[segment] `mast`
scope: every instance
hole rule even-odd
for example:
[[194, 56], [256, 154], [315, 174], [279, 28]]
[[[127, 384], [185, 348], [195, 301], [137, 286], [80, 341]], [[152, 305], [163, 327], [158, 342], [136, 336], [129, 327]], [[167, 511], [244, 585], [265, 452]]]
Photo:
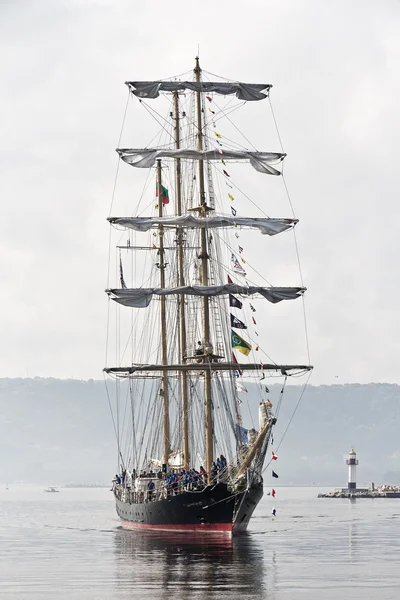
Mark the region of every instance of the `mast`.
[[[181, 382], [182, 404], [183, 444], [183, 457], [184, 467], [187, 471], [190, 466], [189, 441], [189, 417], [188, 394], [188, 375], [185, 370], [180, 373]], [[180, 339], [181, 363], [185, 361], [187, 354], [186, 323], [185, 306], [185, 298], [183, 294], [179, 296], [179, 331]], [[184, 275], [184, 260], [183, 245], [184, 241], [183, 228], [178, 226], [177, 233], [178, 285], [185, 286]], [[181, 169], [181, 161], [178, 157], [175, 162], [176, 211], [178, 216], [182, 216]], [[175, 143], [176, 148], [180, 149], [180, 132], [179, 99], [177, 90], [174, 94], [174, 117], [175, 123], [174, 127]]]
[[[206, 367], [204, 371], [205, 414], [205, 436], [206, 470], [210, 474], [213, 460], [213, 433], [212, 410], [211, 379], [211, 371]], [[201, 229], [201, 264], [202, 286], [208, 286], [208, 265], [207, 242], [207, 233], [205, 228]], [[203, 296], [203, 337], [204, 351], [206, 355], [210, 342], [210, 321], [209, 300], [207, 296]], [[199, 213], [202, 218], [207, 217], [207, 208], [205, 195], [204, 174], [204, 162], [200, 158], [199, 163], [199, 190], [200, 202]], [[196, 92], [198, 150], [203, 152], [203, 135], [202, 112], [201, 92], [200, 90]], [[198, 57], [196, 57], [196, 63], [194, 71], [196, 82], [201, 82], [201, 71]]]
[[[169, 405], [168, 375], [166, 370], [162, 375], [162, 385], [160, 389], [160, 395], [163, 399], [163, 433], [164, 437], [163, 446], [163, 463], [167, 465], [170, 453], [170, 436]], [[166, 306], [166, 299], [161, 297], [161, 308], [160, 312], [161, 324], [161, 355], [162, 365], [168, 365], [167, 348]], [[165, 289], [165, 270], [164, 253], [163, 226], [159, 225], [159, 257], [160, 279], [160, 287]], [[162, 180], [161, 160], [157, 160], [157, 177], [158, 205], [159, 217], [162, 217], [163, 211]]]

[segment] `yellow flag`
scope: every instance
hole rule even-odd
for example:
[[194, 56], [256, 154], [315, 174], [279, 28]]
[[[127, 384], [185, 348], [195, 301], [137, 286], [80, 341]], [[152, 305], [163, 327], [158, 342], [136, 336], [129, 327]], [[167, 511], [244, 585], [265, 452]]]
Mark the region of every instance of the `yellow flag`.
[[228, 197], [232, 202], [234, 199], [234, 197], [230, 194], [228, 192]]
[[223, 137], [219, 134], [220, 133], [215, 132], [214, 132], [216, 137], [219, 138]]

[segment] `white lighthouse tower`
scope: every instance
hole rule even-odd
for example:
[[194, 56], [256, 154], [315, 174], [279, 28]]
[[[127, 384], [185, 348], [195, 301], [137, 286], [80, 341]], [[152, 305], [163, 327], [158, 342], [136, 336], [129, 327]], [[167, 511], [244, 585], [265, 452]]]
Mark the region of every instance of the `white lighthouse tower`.
[[349, 453], [348, 458], [345, 463], [349, 466], [348, 477], [348, 491], [350, 492], [356, 490], [356, 465], [358, 464], [358, 460], [356, 458], [356, 453], [353, 447]]

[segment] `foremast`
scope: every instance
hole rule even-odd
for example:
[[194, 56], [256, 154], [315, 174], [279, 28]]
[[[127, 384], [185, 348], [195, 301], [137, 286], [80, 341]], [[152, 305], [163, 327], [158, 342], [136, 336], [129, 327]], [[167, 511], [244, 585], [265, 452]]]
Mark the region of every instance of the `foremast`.
[[[211, 372], [205, 364], [204, 377], [205, 417], [205, 445], [206, 471], [210, 474], [213, 461], [213, 433], [212, 410]], [[203, 296], [202, 302], [203, 324], [203, 344], [205, 357], [204, 361], [208, 363], [211, 359], [209, 352], [210, 347], [210, 321], [209, 296]], [[203, 218], [207, 218], [207, 212], [212, 209], [207, 206], [205, 193], [204, 162], [201, 158], [198, 162], [199, 186], [199, 215]], [[201, 227], [201, 283], [204, 287], [208, 285], [208, 263], [207, 240], [207, 232], [205, 227]], [[197, 146], [199, 151], [203, 152], [203, 130], [202, 107], [202, 95], [199, 88], [196, 92], [197, 134]], [[198, 57], [196, 57], [196, 63], [194, 71], [196, 83], [201, 83], [201, 71]]]

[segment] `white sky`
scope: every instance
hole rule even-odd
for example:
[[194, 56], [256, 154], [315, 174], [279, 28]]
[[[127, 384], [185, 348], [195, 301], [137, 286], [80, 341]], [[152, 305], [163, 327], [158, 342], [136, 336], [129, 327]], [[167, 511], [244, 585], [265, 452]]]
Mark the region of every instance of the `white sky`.
[[202, 66], [208, 71], [243, 81], [273, 83], [272, 100], [286, 152], [285, 173], [299, 222], [297, 232], [304, 278], [308, 291], [306, 301], [314, 384], [381, 381], [400, 383], [400, 337], [398, 260], [400, 247], [398, 142], [399, 116], [400, 2], [393, 0], [372, 1], [318, 0], [164, 2], [46, 0], [32, 1], [1, 2], [0, 34], [1, 56], [1, 182], [2, 210], [0, 223], [1, 311], [0, 377], [35, 376], [100, 378], [105, 349], [108, 226], [105, 219], [108, 214], [116, 167], [115, 151], [126, 100], [125, 80], [165, 78], [191, 69], [199, 43]]

